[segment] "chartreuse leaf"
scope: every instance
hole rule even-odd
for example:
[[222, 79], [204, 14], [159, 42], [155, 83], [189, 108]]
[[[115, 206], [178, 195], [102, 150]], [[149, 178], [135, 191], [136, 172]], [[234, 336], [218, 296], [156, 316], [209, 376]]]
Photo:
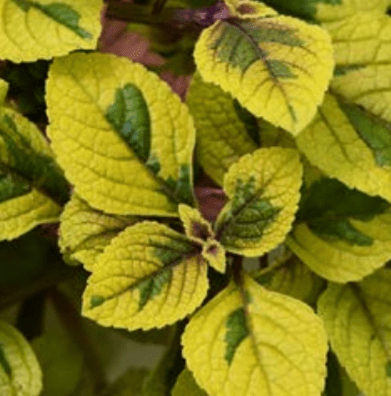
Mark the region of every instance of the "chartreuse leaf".
[[249, 256], [259, 256], [275, 247], [283, 241], [291, 227], [300, 197], [299, 191], [301, 184], [302, 168], [297, 150], [276, 147], [259, 149], [252, 154], [245, 155], [236, 163], [232, 165], [224, 180], [224, 191], [230, 199], [219, 215], [215, 225], [217, 238], [227, 251]]
[[4, 102], [8, 91], [9, 85], [5, 80], [1, 79], [0, 80], [0, 106], [2, 106]]
[[76, 53], [67, 57], [56, 59], [50, 69], [47, 87], [47, 99], [50, 124], [48, 132], [59, 162], [68, 178], [75, 186], [75, 191], [92, 206], [109, 213], [143, 215], [176, 216], [178, 203], [193, 204], [192, 161], [195, 133], [192, 119], [186, 107], [164, 82], [140, 65], [110, 54]]
[[[188, 106], [194, 119], [197, 132], [197, 141], [196, 150], [197, 158], [205, 171], [216, 183], [223, 185], [224, 174], [228, 171], [229, 167], [242, 156], [253, 151], [258, 147], [252, 136], [259, 137], [258, 123], [255, 117], [247, 112], [249, 121], [245, 124], [241, 115], [246, 111], [237, 103], [235, 107], [235, 102], [229, 94], [224, 92], [221, 88], [213, 84], [204, 82], [197, 71], [193, 76], [189, 89], [186, 100]], [[246, 133], [251, 131], [253, 135]]]
[[179, 207], [179, 214], [184, 226], [186, 234], [189, 238], [202, 246], [202, 256], [207, 260], [210, 265], [218, 271], [224, 273], [226, 265], [225, 256], [225, 251], [223, 247], [215, 238], [215, 234], [210, 223], [205, 219], [203, 217], [199, 211], [186, 205], [181, 204]]
[[331, 83], [332, 90], [352, 102], [362, 106], [373, 114], [391, 123], [391, 84], [387, 77], [391, 72], [391, 50], [388, 39], [391, 33], [391, 17], [375, 12], [359, 13], [347, 19], [326, 25], [327, 29], [332, 37], [335, 50], [336, 68], [336, 75]]
[[199, 387], [194, 378], [192, 372], [185, 368], [178, 377], [175, 385], [172, 391], [171, 396], [181, 396], [185, 395], [190, 396], [208, 396], [206, 392]]
[[5, 322], [0, 321], [0, 388], [2, 396], [36, 396], [40, 395], [42, 388], [42, 373], [37, 360], [29, 344], [17, 330]]
[[197, 383], [211, 396], [226, 396], [230, 395], [243, 396], [251, 395], [268, 396], [280, 395], [301, 396], [318, 396], [324, 385], [327, 339], [321, 321], [309, 306], [293, 298], [266, 290], [245, 274], [241, 286], [232, 283], [192, 317], [184, 332], [182, 339], [183, 352], [188, 368], [192, 371]]
[[279, 12], [296, 16], [306, 19], [320, 21], [328, 21], [341, 20], [362, 11], [378, 11], [385, 13], [389, 4], [389, 0], [303, 0], [292, 0], [288, 1], [282, 0], [265, 0], [265, 3], [277, 9]]
[[378, 197], [371, 197], [356, 190], [349, 190], [346, 186], [334, 179], [323, 179], [312, 184], [310, 189], [306, 191], [297, 214], [297, 222], [286, 243], [295, 254], [317, 274], [331, 281], [340, 282], [357, 281], [370, 274], [375, 270], [383, 266], [391, 257], [391, 217], [390, 204]]
[[0, 111], [0, 240], [15, 238], [25, 233], [40, 223], [56, 222], [61, 211], [61, 206], [66, 202], [68, 195], [66, 182], [60, 170], [56, 164], [47, 141], [35, 125], [13, 110], [3, 107]]
[[298, 147], [306, 156], [308, 160], [327, 174], [340, 180], [351, 188], [356, 188], [370, 195], [379, 195], [391, 202], [391, 124], [373, 115], [356, 105], [344, 102], [331, 95], [327, 95], [314, 120], [296, 139]]
[[389, 318], [389, 309], [391, 305], [391, 299], [389, 291], [391, 283], [391, 271], [387, 269], [381, 269], [359, 283], [349, 283], [344, 285], [330, 284], [328, 288], [320, 298], [318, 304], [318, 311], [324, 322], [333, 350], [349, 375], [366, 396], [385, 396], [391, 393], [391, 383], [388, 373], [389, 362], [391, 361], [391, 336]]
[[34, 61], [40, 59], [48, 59], [58, 56], [65, 55], [76, 49], [95, 49], [101, 29], [100, 13], [104, 3], [100, 0], [63, 0], [59, 1], [41, 0], [0, 0], [0, 17], [2, 21], [0, 32], [0, 50], [1, 58], [10, 60], [17, 63]]
[[145, 329], [160, 327], [176, 322], [195, 310], [205, 298], [208, 286], [206, 261], [201, 257], [201, 248], [186, 237], [161, 224], [152, 222], [143, 222], [128, 228], [117, 236], [98, 258], [94, 266], [83, 296], [83, 315], [95, 320], [101, 325], [118, 327], [132, 330], [140, 328]]
[[86, 269], [92, 271], [98, 257], [109, 244], [113, 238], [130, 225], [134, 224], [138, 220], [129, 216], [111, 215], [92, 208], [88, 204], [75, 194], [73, 194], [72, 198], [65, 206], [60, 218], [59, 241], [60, 248], [68, 263], [73, 264], [78, 264], [82, 263]]
[[294, 297], [311, 305], [315, 303], [326, 282], [310, 270], [297, 256], [291, 255], [286, 261], [282, 262], [280, 266], [273, 271], [273, 273], [262, 275], [255, 274], [254, 277], [256, 281], [268, 289], [277, 292]]
[[285, 16], [270, 16], [251, 20], [231, 18], [218, 21], [203, 31], [196, 45], [194, 55], [197, 66], [203, 79], [207, 82], [213, 82], [234, 96], [242, 106], [248, 109], [251, 113], [287, 130], [296, 135], [309, 123], [315, 114], [317, 106], [321, 103], [332, 74], [333, 64], [332, 46], [327, 32], [317, 26], [308, 24], [297, 19]]
[[73, 395], [82, 379], [83, 371], [83, 355], [77, 346], [69, 338], [66, 334], [50, 332], [33, 340], [32, 345], [37, 357], [43, 372], [43, 392], [40, 396], [66, 396]]

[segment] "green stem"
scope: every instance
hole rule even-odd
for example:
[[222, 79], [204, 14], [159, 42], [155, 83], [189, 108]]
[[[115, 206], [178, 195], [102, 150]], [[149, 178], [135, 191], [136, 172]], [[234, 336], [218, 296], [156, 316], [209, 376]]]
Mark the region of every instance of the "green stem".
[[105, 374], [99, 358], [93, 346], [91, 345], [90, 340], [84, 329], [81, 316], [73, 304], [66, 295], [61, 292], [56, 288], [52, 288], [49, 292], [49, 296], [60, 319], [65, 329], [67, 330], [82, 352], [88, 369], [94, 382], [94, 390], [97, 395], [107, 386], [106, 383]]

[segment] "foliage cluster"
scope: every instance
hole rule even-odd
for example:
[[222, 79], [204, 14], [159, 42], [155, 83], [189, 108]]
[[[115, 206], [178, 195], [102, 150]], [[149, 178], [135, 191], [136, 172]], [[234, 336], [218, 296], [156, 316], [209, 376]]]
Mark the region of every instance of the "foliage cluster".
[[[391, 396], [391, 186], [391, 20], [387, 12], [391, 0], [224, 0], [169, 0], [165, 1], [79, 0], [0, 0], [0, 225], [0, 309], [17, 303], [16, 321], [0, 321], [0, 391], [2, 396], [170, 396], [254, 396], [379, 396]], [[142, 343], [150, 342], [167, 346], [164, 356], [153, 371], [132, 369], [113, 384], [106, 384], [104, 369], [78, 310], [82, 315], [104, 327], [120, 329], [125, 336]], [[106, 51], [101, 38], [103, 14], [147, 38], [152, 50], [165, 58], [164, 65], [145, 65]], [[192, 74], [187, 96], [181, 99], [158, 74], [167, 70], [177, 75]], [[47, 301], [55, 308], [65, 331], [48, 331], [43, 320]]]

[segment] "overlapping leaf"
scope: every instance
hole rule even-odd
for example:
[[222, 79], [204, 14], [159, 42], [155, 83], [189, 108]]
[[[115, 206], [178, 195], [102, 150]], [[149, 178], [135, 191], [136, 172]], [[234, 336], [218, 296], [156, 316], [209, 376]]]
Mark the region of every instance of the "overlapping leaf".
[[55, 60], [50, 70], [47, 88], [48, 113], [51, 124], [48, 131], [60, 164], [68, 178], [75, 186], [75, 191], [92, 206], [109, 213], [126, 214], [176, 216], [178, 202], [193, 204], [192, 169], [192, 155], [195, 137], [193, 121], [186, 107], [164, 82], [141, 65], [109, 54], [85, 54], [79, 53]]
[[243, 396], [253, 395], [266, 396], [288, 395], [293, 396], [319, 396], [324, 384], [327, 340], [321, 321], [307, 305], [290, 297], [266, 290], [246, 275], [241, 286], [236, 286], [232, 283], [204, 307], [194, 315], [187, 326], [182, 338], [183, 352], [188, 368], [192, 371], [197, 382], [210, 396], [226, 396], [230, 395]]
[[102, 325], [125, 328], [131, 331], [138, 328], [147, 329], [155, 327], [161, 327], [176, 322], [195, 310], [205, 298], [208, 286], [207, 271], [207, 263], [202, 257], [200, 247], [184, 236], [159, 223], [149, 222], [143, 222], [130, 227], [117, 236], [99, 257], [93, 268], [93, 272], [89, 279], [88, 284], [83, 296], [83, 314]]
[[30, 62], [39, 59], [48, 59], [58, 56], [65, 55], [76, 49], [95, 49], [101, 28], [100, 19], [100, 13], [104, 3], [100, 0], [61, 0], [61, 2], [44, 0], [0, 0], [0, 18], [2, 22], [0, 32], [0, 57], [15, 62]]
[[[258, 146], [259, 133], [258, 122], [255, 117], [240, 106], [230, 95], [214, 84], [204, 82], [197, 71], [194, 75], [187, 95], [186, 102], [194, 119], [197, 132], [197, 141], [196, 150], [197, 158], [205, 171], [216, 183], [223, 185], [224, 174], [228, 171], [229, 167], [242, 156], [255, 150]], [[247, 115], [247, 120], [242, 116]]]
[[370, 195], [379, 195], [391, 202], [391, 124], [376, 117], [358, 106], [342, 101], [332, 95], [327, 95], [314, 120], [296, 139], [298, 147], [306, 156], [310, 162], [318, 167], [327, 174], [340, 180], [351, 188], [356, 188]]
[[264, 276], [254, 275], [255, 280], [262, 284], [265, 287], [270, 290], [294, 297], [311, 305], [315, 302], [325, 283], [322, 279], [315, 274], [295, 256], [293, 255], [288, 259], [280, 264], [282, 265], [276, 269], [273, 273], [265, 274]]
[[391, 300], [389, 291], [391, 283], [391, 271], [387, 269], [381, 269], [357, 284], [350, 283], [343, 285], [331, 284], [319, 300], [318, 309], [320, 315], [323, 319], [330, 339], [331, 345], [339, 360], [363, 393], [367, 396], [388, 396], [391, 392], [391, 383], [388, 372], [391, 360], [391, 350], [390, 313]]
[[136, 222], [136, 218], [107, 214], [92, 208], [84, 201], [75, 194], [66, 205], [60, 217], [61, 222], [59, 232], [60, 236], [59, 241], [59, 245], [67, 261], [72, 264], [83, 263], [86, 269], [92, 270], [97, 258], [110, 243], [114, 237], [128, 226]]
[[226, 250], [247, 256], [259, 256], [275, 247], [282, 242], [291, 227], [300, 197], [299, 190], [301, 185], [302, 169], [298, 154], [295, 150], [276, 147], [259, 149], [252, 154], [245, 155], [236, 163], [232, 165], [224, 180], [224, 190], [230, 199], [221, 212], [216, 222], [216, 235]]
[[203, 31], [196, 45], [194, 57], [202, 78], [207, 82], [216, 83], [225, 91], [233, 95], [241, 105], [258, 117], [262, 117], [276, 126], [280, 126], [296, 135], [309, 123], [315, 114], [317, 106], [321, 103], [332, 74], [333, 60], [331, 43], [327, 32], [317, 26], [308, 24], [297, 19], [285, 16], [273, 16], [254, 19], [243, 19], [231, 18], [218, 21]]
[[13, 110], [3, 107], [0, 111], [0, 240], [16, 238], [39, 224], [56, 221], [61, 211], [61, 206], [67, 199], [67, 184], [54, 160], [53, 155], [46, 140], [35, 125]]
[[389, 5], [389, 0], [304, 0], [292, 0], [288, 1], [284, 0], [265, 0], [265, 3], [276, 8], [279, 12], [296, 16], [306, 19], [322, 22], [332, 21], [344, 19], [363, 11], [377, 11], [385, 13]]
[[172, 391], [172, 396], [181, 396], [185, 395], [190, 396], [208, 396], [205, 391], [200, 388], [195, 381], [193, 374], [186, 368], [178, 377], [175, 385]]
[[296, 255], [315, 272], [326, 279], [336, 282], [346, 282], [359, 280], [383, 266], [391, 257], [391, 217], [390, 204], [378, 197], [370, 197], [356, 190], [350, 190], [339, 181], [328, 179], [322, 179], [312, 185], [310, 190], [306, 192], [297, 216], [297, 222], [286, 242]]
[[42, 372], [35, 355], [30, 346], [20, 333], [11, 326], [5, 322], [1, 321], [0, 324], [0, 388], [2, 396], [36, 396], [40, 395], [42, 388]]
[[391, 123], [391, 84], [388, 78], [391, 71], [391, 48], [389, 39], [391, 32], [391, 17], [378, 12], [368, 12], [366, 13], [359, 13], [347, 19], [326, 25], [327, 29], [332, 37], [336, 62], [336, 74], [331, 83], [331, 88], [346, 99], [362, 106], [369, 111]]

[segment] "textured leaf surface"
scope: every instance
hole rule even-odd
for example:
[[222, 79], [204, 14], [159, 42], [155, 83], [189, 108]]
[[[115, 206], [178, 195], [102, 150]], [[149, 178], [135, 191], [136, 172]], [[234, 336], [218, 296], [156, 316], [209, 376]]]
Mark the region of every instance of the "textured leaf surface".
[[283, 16], [276, 16], [249, 20], [229, 19], [218, 21], [203, 31], [196, 45], [194, 55], [197, 66], [204, 81], [218, 84], [223, 90], [233, 95], [241, 105], [258, 117], [262, 117], [276, 126], [280, 126], [296, 135], [309, 123], [315, 114], [317, 106], [321, 103], [332, 74], [333, 60], [331, 43], [327, 32], [315, 25], [311, 25], [294, 18]]
[[190, 396], [208, 396], [205, 391], [200, 388], [197, 384], [192, 373], [188, 369], [184, 369], [177, 379], [175, 386], [172, 391], [171, 396], [181, 396], [185, 395]]
[[204, 218], [198, 210], [182, 204], [179, 207], [179, 214], [184, 226], [186, 234], [189, 238], [202, 246], [202, 256], [207, 260], [210, 265], [218, 271], [224, 273], [226, 268], [225, 251], [223, 247], [219, 242], [215, 240], [215, 234], [210, 223]]
[[350, 190], [339, 181], [328, 179], [322, 179], [312, 185], [310, 190], [306, 192], [297, 215], [297, 222], [286, 242], [296, 255], [315, 272], [326, 279], [336, 282], [344, 282], [360, 280], [385, 264], [391, 257], [391, 234], [390, 230], [391, 214], [388, 203], [378, 197], [370, 197], [356, 190]]
[[379, 195], [391, 202], [391, 123], [386, 122], [357, 106], [340, 101], [335, 96], [327, 95], [314, 120], [296, 139], [298, 147], [306, 156], [311, 163], [315, 165], [327, 174], [340, 180], [351, 188], [356, 188], [370, 195]]
[[367, 396], [387, 396], [391, 394], [391, 382], [387, 372], [387, 368], [391, 359], [391, 352], [390, 348], [391, 338], [389, 313], [391, 304], [391, 300], [389, 291], [391, 283], [391, 271], [387, 269], [381, 269], [357, 284], [348, 284], [344, 285], [330, 284], [327, 290], [321, 297], [318, 304], [318, 312], [323, 319], [330, 339], [331, 345], [339, 360], [349, 375], [356, 383], [362, 392]]
[[61, 211], [61, 206], [67, 199], [67, 184], [54, 160], [53, 155], [46, 140], [35, 125], [13, 110], [2, 108], [0, 112], [0, 240], [16, 238], [39, 224], [56, 221]]
[[375, 115], [376, 115], [391, 123], [391, 83], [388, 78], [391, 72], [391, 48], [389, 39], [391, 32], [391, 17], [379, 13], [370, 12], [366, 13], [360, 13], [342, 21], [328, 24], [326, 26], [332, 38], [335, 51], [336, 66], [336, 75], [330, 84], [332, 89], [350, 101], [362, 106]]
[[189, 239], [161, 224], [152, 222], [143, 222], [130, 227], [116, 237], [100, 256], [94, 267], [83, 296], [83, 315], [95, 320], [101, 325], [119, 327], [131, 330], [139, 328], [148, 329], [155, 327], [162, 327], [180, 320], [193, 311], [205, 298], [208, 286], [207, 271], [207, 264], [200, 254], [202, 250], [193, 244]]
[[341, 20], [350, 16], [354, 15], [359, 12], [368, 11], [378, 11], [385, 13], [389, 4], [389, 0], [304, 0], [292, 0], [288, 1], [284, 0], [266, 0], [265, 3], [276, 8], [279, 12], [296, 16], [307, 19], [323, 22]]
[[311, 304], [315, 303], [316, 300], [325, 283], [322, 279], [315, 274], [297, 257], [293, 255], [271, 274], [265, 274], [265, 276], [255, 276], [255, 279], [265, 287], [270, 290], [281, 293]]
[[64, 0], [59, 1], [41, 0], [36, 1], [28, 0], [0, 0], [0, 17], [2, 21], [0, 32], [0, 55], [2, 59], [7, 59], [17, 63], [34, 61], [38, 59], [48, 59], [58, 56], [65, 55], [74, 50], [81, 49], [95, 49], [101, 28], [100, 19], [100, 13], [104, 3], [100, 0]]
[[193, 373], [196, 380], [207, 393], [214, 396], [246, 396], [250, 395], [267, 396], [281, 395], [298, 396], [319, 396], [324, 384], [327, 339], [321, 321], [307, 305], [290, 297], [266, 290], [250, 278], [245, 276], [242, 291], [232, 283], [204, 307], [194, 315], [187, 326], [182, 338], [183, 352], [188, 367]]
[[236, 164], [232, 165], [224, 180], [224, 189], [230, 200], [220, 213], [216, 223], [216, 235], [226, 250], [248, 256], [259, 256], [275, 247], [282, 242], [291, 227], [300, 197], [299, 190], [301, 185], [302, 169], [298, 154], [296, 150], [273, 147], [258, 150], [241, 158]]
[[82, 263], [86, 269], [92, 271], [98, 257], [110, 243], [112, 239], [116, 236], [128, 226], [133, 224], [136, 220], [135, 218], [107, 214], [92, 208], [84, 201], [75, 194], [66, 205], [60, 217], [61, 222], [59, 232], [60, 236], [59, 243], [62, 252], [69, 263], [76, 264]]
[[193, 122], [186, 107], [164, 82], [141, 65], [109, 54], [86, 54], [78, 53], [54, 61], [50, 70], [47, 91], [48, 114], [51, 123], [48, 132], [60, 164], [65, 170], [67, 177], [75, 186], [75, 191], [92, 206], [109, 213], [123, 214], [176, 216], [178, 202], [193, 204], [192, 169], [191, 165], [195, 136]]
[[235, 107], [235, 103], [230, 94], [226, 93], [219, 87], [213, 84], [204, 82], [197, 71], [194, 75], [187, 96], [186, 102], [194, 119], [197, 132], [197, 141], [196, 150], [197, 158], [205, 172], [218, 184], [223, 185], [224, 174], [228, 171], [229, 167], [243, 155], [253, 152], [257, 147], [256, 141], [252, 139], [250, 134], [245, 132], [250, 131], [257, 136], [259, 135], [258, 121], [254, 117], [245, 124], [236, 110], [240, 104]]
[[1, 321], [0, 324], [0, 391], [2, 396], [39, 396], [42, 388], [42, 373], [37, 360], [30, 346], [20, 333], [11, 326], [5, 322]]

